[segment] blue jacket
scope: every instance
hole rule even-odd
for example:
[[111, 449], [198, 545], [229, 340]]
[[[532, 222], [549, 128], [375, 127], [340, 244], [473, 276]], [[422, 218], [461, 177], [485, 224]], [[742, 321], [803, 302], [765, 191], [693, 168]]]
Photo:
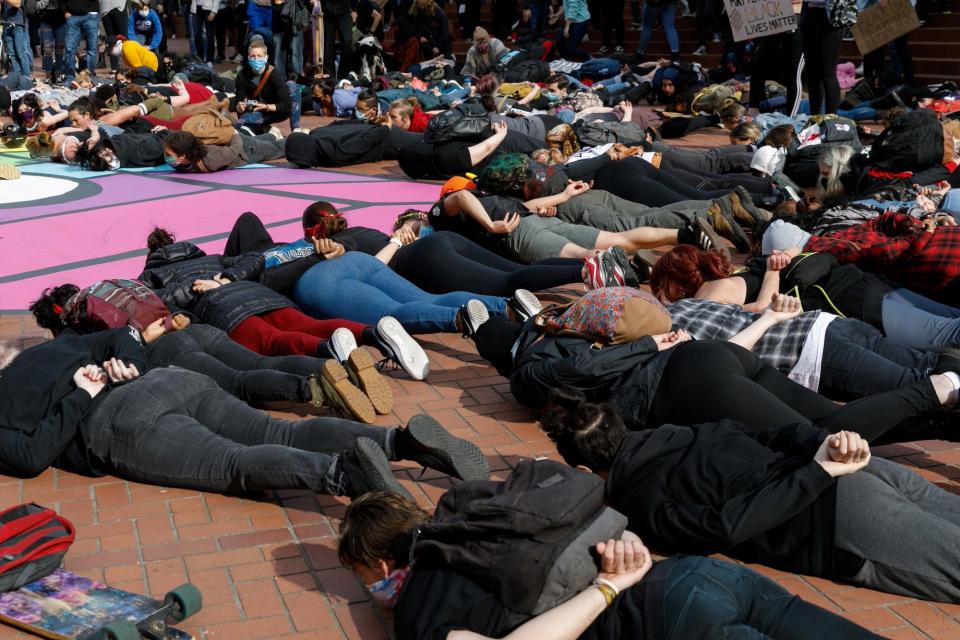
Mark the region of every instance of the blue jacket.
[[142, 17], [138, 11], [132, 11], [129, 16], [128, 21], [128, 39], [139, 42], [143, 44], [152, 51], [156, 51], [161, 44], [163, 33], [163, 27], [159, 16], [154, 9], [150, 9], [147, 17]]

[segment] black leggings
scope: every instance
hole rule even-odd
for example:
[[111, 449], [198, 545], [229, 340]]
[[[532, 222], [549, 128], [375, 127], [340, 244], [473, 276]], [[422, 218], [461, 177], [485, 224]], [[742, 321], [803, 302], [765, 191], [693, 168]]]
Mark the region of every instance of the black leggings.
[[803, 49], [811, 115], [826, 113], [835, 113], [840, 102], [840, 89], [836, 74], [836, 69], [839, 59], [842, 33], [840, 28], [834, 27], [829, 22], [825, 8], [812, 8], [805, 4], [801, 18], [801, 28], [803, 36]]
[[221, 389], [242, 400], [252, 403], [282, 400], [294, 402], [305, 402], [310, 399], [307, 376], [319, 372], [323, 359], [298, 355], [274, 357], [262, 356], [233, 341], [226, 333], [210, 325], [192, 324], [185, 329], [165, 335], [148, 346], [147, 353], [151, 367], [162, 366], [176, 366], [208, 376], [214, 380]]
[[603, 26], [602, 24], [603, 40], [604, 46], [610, 47], [613, 43], [613, 37], [615, 33], [616, 40], [615, 44], [622, 47], [624, 44], [625, 30], [624, 19], [624, 0], [603, 0], [601, 7]]
[[907, 419], [940, 406], [930, 380], [904, 386], [896, 390], [859, 399], [842, 406], [794, 382], [747, 350], [728, 342], [695, 342], [678, 346], [666, 365], [655, 394], [646, 426], [653, 427], [668, 423], [690, 425], [730, 419], [755, 427], [773, 427], [799, 423], [811, 423], [828, 431], [851, 430], [871, 440]]
[[701, 192], [705, 190], [720, 191], [731, 189], [736, 186], [742, 186], [753, 195], [760, 196], [770, 195], [773, 191], [773, 183], [770, 179], [742, 173], [730, 174], [721, 174], [711, 173], [687, 166], [681, 161], [662, 158], [659, 170], [668, 172], [671, 176], [683, 180], [684, 184], [693, 185]]
[[519, 288], [535, 291], [581, 281], [582, 260], [567, 258], [546, 259], [530, 265], [515, 263], [488, 250], [456, 233], [444, 231], [437, 231], [399, 249], [392, 267], [397, 273], [429, 293], [439, 294], [460, 291], [497, 296], [510, 296]]
[[704, 200], [722, 197], [731, 190], [699, 190], [686, 184], [666, 171], [661, 171], [644, 160], [635, 158], [627, 159], [607, 164], [598, 170], [594, 176], [594, 188], [607, 191], [625, 199], [652, 207], [661, 207], [687, 200]]
[[105, 54], [108, 58], [111, 71], [120, 69], [119, 58], [111, 53], [113, 46], [116, 41], [116, 36], [127, 37], [128, 21], [127, 12], [118, 8], [114, 8], [101, 17], [104, 27], [106, 41]]

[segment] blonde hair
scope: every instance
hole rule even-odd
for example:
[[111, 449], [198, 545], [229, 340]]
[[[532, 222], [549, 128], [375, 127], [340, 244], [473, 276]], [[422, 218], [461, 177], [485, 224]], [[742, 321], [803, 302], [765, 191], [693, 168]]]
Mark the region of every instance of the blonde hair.
[[477, 26], [474, 30], [472, 40], [474, 44], [485, 41], [489, 41], [490, 37], [489, 33], [486, 29], [481, 26]]
[[415, 16], [429, 16], [436, 12], [437, 6], [434, 0], [414, 0], [409, 10], [409, 14]]
[[749, 140], [753, 143], [756, 143], [760, 137], [761, 133], [761, 129], [755, 122], [744, 122], [736, 126], [730, 133], [730, 138], [733, 140]]
[[36, 136], [29, 137], [25, 142], [25, 146], [30, 154], [31, 158], [48, 158], [53, 157], [55, 150], [55, 146], [53, 138], [49, 133], [43, 132]]

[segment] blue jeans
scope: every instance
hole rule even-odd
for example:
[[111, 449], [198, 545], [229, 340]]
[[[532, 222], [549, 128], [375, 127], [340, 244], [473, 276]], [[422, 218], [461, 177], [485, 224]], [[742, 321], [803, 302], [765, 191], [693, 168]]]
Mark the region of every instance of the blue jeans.
[[197, 54], [196, 55], [208, 62], [214, 62], [215, 30], [215, 22], [207, 19], [211, 11], [197, 7], [196, 13], [191, 16], [193, 21], [193, 29]]
[[[290, 123], [291, 129], [299, 128], [301, 119], [302, 102], [300, 88], [295, 81], [287, 81], [286, 85], [290, 94], [291, 99], [290, 118]], [[322, 111], [318, 111], [320, 114]]]
[[12, 70], [29, 77], [31, 73], [32, 59], [32, 55], [28, 31], [25, 25], [7, 25], [3, 32], [4, 46], [7, 50], [10, 56], [12, 63]]
[[960, 189], [951, 189], [947, 194], [940, 208], [941, 210], [951, 214], [955, 217], [960, 213]]
[[533, 36], [539, 38], [545, 31], [547, 15], [547, 3], [540, 0], [536, 0], [530, 3], [530, 9], [531, 15], [529, 25]]
[[303, 75], [303, 55], [304, 41], [303, 32], [297, 31], [291, 35], [282, 31], [273, 31], [273, 46], [275, 71], [283, 78], [287, 78], [286, 59], [289, 52], [291, 67], [290, 71], [299, 75]]
[[374, 326], [384, 316], [393, 316], [411, 333], [456, 332], [455, 319], [458, 308], [472, 299], [478, 299], [495, 315], [504, 315], [507, 299], [462, 292], [434, 295], [425, 292], [394, 272], [376, 258], [364, 253], [351, 251], [339, 258], [319, 263], [303, 274], [294, 286], [294, 299], [304, 312], [317, 318], [343, 318]]
[[571, 60], [586, 60], [590, 58], [590, 54], [579, 48], [590, 27], [590, 21], [588, 20], [583, 22], [571, 24], [569, 30], [569, 37], [565, 37], [561, 29], [556, 41], [556, 45], [559, 55], [564, 58]]
[[892, 291], [885, 295], [882, 302], [882, 320], [884, 332], [891, 339], [917, 349], [941, 350], [960, 347], [960, 309], [940, 303], [907, 289], [900, 288]]
[[652, 36], [653, 28], [659, 19], [663, 27], [671, 53], [675, 54], [679, 52], [679, 39], [675, 24], [676, 4], [672, 1], [662, 6], [654, 6], [648, 2], [644, 3], [643, 10], [642, 28], [638, 55], [644, 55]]
[[740, 565], [702, 557], [685, 557], [677, 560], [665, 587], [662, 613], [666, 630], [666, 640], [698, 639], [711, 640], [759, 640], [770, 637], [786, 640], [806, 640], [812, 638], [842, 638], [846, 640], [877, 639], [882, 638], [831, 612], [804, 601], [790, 593], [773, 581]]
[[42, 56], [42, 69], [51, 77], [56, 77], [64, 72], [64, 54], [66, 27], [65, 23], [55, 27], [41, 21], [38, 31], [41, 40]]
[[[877, 110], [870, 105], [870, 102], [864, 102], [849, 110], [839, 109], [835, 110], [837, 115], [843, 117], [856, 121], [871, 120], [875, 120], [877, 115]], [[799, 113], [811, 113], [809, 100], [805, 99], [800, 102]]]
[[91, 13], [80, 16], [70, 16], [66, 22], [65, 45], [65, 80], [72, 80], [76, 75], [76, 58], [82, 36], [86, 44], [86, 67], [91, 74], [95, 74], [98, 52], [99, 16], [95, 13]]

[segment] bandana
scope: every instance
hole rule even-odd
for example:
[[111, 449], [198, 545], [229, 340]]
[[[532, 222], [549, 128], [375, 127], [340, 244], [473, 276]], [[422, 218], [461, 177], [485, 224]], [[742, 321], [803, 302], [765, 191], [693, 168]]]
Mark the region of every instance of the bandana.
[[369, 593], [384, 608], [391, 609], [395, 606], [401, 590], [412, 568], [412, 563], [404, 568], [395, 570], [383, 579], [366, 586]]
[[545, 167], [523, 154], [517, 153], [507, 153], [495, 157], [477, 180], [477, 185], [485, 191], [496, 194], [524, 196], [524, 187], [528, 181], [537, 181], [542, 182], [546, 177]]

